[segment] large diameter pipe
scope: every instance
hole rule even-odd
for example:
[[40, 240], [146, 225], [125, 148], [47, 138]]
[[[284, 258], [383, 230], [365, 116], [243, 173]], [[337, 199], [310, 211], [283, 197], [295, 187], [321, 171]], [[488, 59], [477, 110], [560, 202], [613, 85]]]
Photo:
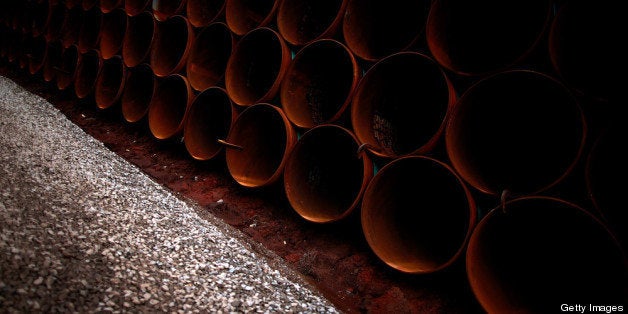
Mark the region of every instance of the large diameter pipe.
[[152, 0], [152, 10], [156, 20], [159, 21], [164, 21], [176, 15], [184, 14], [185, 10], [186, 0]]
[[50, 7], [46, 30], [45, 31], [45, 37], [48, 42], [55, 41], [61, 37], [63, 24], [65, 19], [66, 11], [68, 11], [65, 6], [61, 3], [54, 4], [50, 3]]
[[98, 50], [93, 49], [81, 54], [80, 61], [77, 67], [74, 82], [74, 88], [76, 96], [80, 99], [86, 98], [87, 96], [91, 95], [95, 88], [97, 78], [102, 67], [102, 59]]
[[215, 158], [222, 150], [224, 146], [218, 141], [226, 139], [232, 123], [236, 117], [236, 111], [225, 90], [218, 87], [210, 87], [196, 96], [190, 108], [189, 113], [184, 126], [184, 143], [189, 154], [196, 160], [209, 160]]
[[149, 107], [148, 117], [149, 127], [154, 137], [161, 140], [169, 139], [179, 135], [183, 131], [183, 127], [187, 110], [193, 98], [193, 93], [186, 77], [178, 74], [172, 74], [158, 81]]
[[334, 40], [325, 39], [312, 42], [301, 49], [294, 57], [287, 70], [281, 86], [280, 97], [283, 109], [292, 123], [303, 128], [311, 128], [317, 125], [336, 121], [343, 115], [350, 103], [354, 91], [361, 76], [359, 67], [352, 53], [341, 43]]
[[186, 71], [191, 85], [196, 91], [201, 91], [218, 84], [224, 77], [229, 58], [236, 43], [235, 39], [227, 26], [223, 23], [217, 22], [206, 27], [197, 35], [187, 60]]
[[100, 8], [103, 14], [104, 13], [108, 13], [120, 8], [122, 9], [124, 0], [100, 0]]
[[47, 53], [48, 53], [48, 46], [44, 36], [40, 35], [38, 36], [29, 38], [28, 42], [27, 47], [25, 47], [29, 62], [28, 66], [29, 68], [29, 74], [33, 75], [38, 72], [43, 68]]
[[470, 192], [462, 181], [449, 166], [432, 158], [416, 156], [398, 158], [381, 169], [369, 185], [364, 195], [361, 212], [364, 235], [373, 252], [385, 263], [393, 268], [406, 273], [421, 274], [432, 273], [446, 268], [455, 262], [463, 253], [467, 242], [476, 223], [476, 207]]
[[475, 84], [464, 93], [456, 105], [446, 131], [446, 149], [453, 166], [468, 183], [480, 191], [497, 196], [507, 190], [514, 193], [528, 194], [542, 191], [561, 181], [574, 167], [581, 154], [584, 144], [586, 129], [585, 121], [582, 110], [568, 89], [554, 79], [541, 73], [529, 71], [510, 71], [494, 75]]
[[204, 27], [218, 20], [224, 13], [226, 5], [226, 0], [187, 0], [187, 6], [186, 10], [187, 16], [192, 26], [199, 28]]
[[184, 68], [190, 50], [193, 44], [194, 38], [194, 33], [192, 28], [187, 19], [182, 16], [173, 16], [167, 20], [156, 24], [155, 34], [151, 48], [150, 60], [150, 64], [156, 76], [160, 77], [164, 77], [180, 71]]
[[137, 15], [148, 10], [149, 6], [152, 2], [152, 0], [125, 0], [124, 4], [125, 10], [128, 16], [132, 17]]
[[343, 31], [346, 44], [353, 52], [358, 57], [368, 61], [375, 61], [394, 53], [404, 50], [413, 44], [420, 36], [425, 27], [425, 22], [429, 9], [429, 0], [398, 1], [393, 4], [384, 1], [370, 0], [349, 0], [343, 22]]
[[80, 53], [84, 53], [91, 49], [97, 49], [99, 44], [100, 36], [100, 32], [102, 21], [102, 13], [99, 9], [94, 7], [83, 14], [82, 20], [79, 31], [78, 36], [78, 45]]
[[320, 223], [326, 223], [339, 220], [347, 216], [357, 208], [364, 192], [373, 175], [373, 164], [367, 155], [358, 153], [359, 145], [354, 135], [348, 130], [342, 127], [333, 125], [321, 125], [310, 130], [301, 136], [290, 154], [284, 170], [284, 186], [287, 197], [292, 207], [300, 216], [309, 221]]
[[79, 63], [80, 53], [76, 45], [72, 45], [63, 50], [60, 61], [59, 66], [54, 68], [56, 74], [57, 88], [60, 90], [65, 90], [73, 84], [76, 73], [77, 66]]
[[116, 9], [102, 15], [102, 24], [100, 30], [100, 49], [103, 59], [109, 59], [116, 55], [119, 55], [121, 52], [125, 35], [127, 19], [127, 16], [123, 9]]
[[628, 300], [628, 264], [617, 243], [604, 225], [584, 210], [563, 200], [545, 197], [528, 197], [510, 201], [492, 211], [479, 223], [470, 240], [466, 257], [466, 268], [471, 287], [479, 302], [488, 313], [547, 313], [556, 311], [562, 302], [582, 302], [595, 305], [610, 305], [625, 304]]
[[521, 0], [513, 1], [501, 1], [497, 0], [477, 2], [472, 1], [437, 0], [432, 3], [426, 27], [426, 33], [428, 46], [435, 59], [444, 67], [458, 74], [465, 75], [479, 75], [493, 72], [506, 68], [524, 58], [536, 45], [542, 37], [551, 17], [552, 4], [550, 0], [534, 1]]
[[450, 110], [456, 100], [456, 95], [452, 85], [438, 64], [427, 56], [412, 52], [401, 52], [382, 59], [369, 70], [361, 81], [354, 95], [351, 111], [351, 119], [357, 138], [373, 153], [382, 157], [393, 158], [410, 154], [423, 154], [432, 150], [443, 134]]
[[128, 18], [125, 34], [123, 39], [122, 54], [124, 62], [127, 67], [134, 67], [143, 62], [150, 62], [149, 58], [152, 44], [155, 34], [156, 23], [152, 14], [148, 12], [144, 12]]
[[628, 54], [628, 50], [621, 39], [626, 37], [626, 30], [628, 26], [622, 10], [615, 1], [570, 1], [560, 9], [553, 22], [550, 33], [549, 46], [549, 52], [553, 66], [567, 85], [591, 98], [619, 100], [623, 96], [624, 80], [617, 79], [625, 74], [625, 58]]
[[63, 25], [61, 29], [61, 38], [62, 46], [64, 49], [76, 44], [78, 41], [78, 37], [84, 12], [78, 5], [67, 11], [65, 15]]
[[226, 141], [221, 141], [227, 146], [226, 157], [227, 166], [231, 175], [237, 183], [245, 187], [257, 188], [269, 185], [280, 179], [288, 156], [297, 139], [296, 134], [282, 110], [275, 106], [268, 104], [256, 104], [247, 108], [241, 113], [233, 124]]
[[101, 109], [107, 109], [118, 103], [124, 90], [126, 80], [126, 69], [120, 56], [115, 56], [102, 62], [102, 66], [97, 78], [95, 86], [95, 99], [97, 107]]
[[227, 24], [233, 33], [240, 36], [244, 35], [256, 28], [268, 25], [274, 18], [277, 10], [282, 0], [226, 0], [225, 15]]
[[262, 27], [254, 30], [245, 35], [238, 43], [229, 59], [226, 70], [225, 81], [226, 89], [234, 103], [243, 106], [249, 106], [257, 103], [270, 101], [277, 93], [291, 58], [290, 50], [278, 33], [269, 28]]
[[326, 38], [333, 36], [341, 23], [347, 5], [349, 0], [320, 1], [310, 0], [284, 0], [279, 7], [277, 15], [277, 26], [280, 33], [287, 42], [296, 46], [303, 46], [317, 39]]
[[56, 41], [53, 41], [48, 43], [46, 58], [43, 66], [42, 75], [45, 82], [51, 82], [56, 79], [57, 75], [57, 71], [56, 69], [60, 67], [62, 52], [63, 52], [62, 47], [60, 42]]
[[126, 121], [132, 123], [138, 122], [147, 115], [154, 91], [155, 81], [155, 77], [149, 65], [144, 63], [133, 68], [129, 68], [127, 77], [121, 100], [121, 107], [123, 116]]

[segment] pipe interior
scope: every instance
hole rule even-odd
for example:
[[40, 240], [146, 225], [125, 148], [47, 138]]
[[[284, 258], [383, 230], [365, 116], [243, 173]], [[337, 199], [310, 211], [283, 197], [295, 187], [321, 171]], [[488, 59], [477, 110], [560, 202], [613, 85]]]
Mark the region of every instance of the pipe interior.
[[125, 0], [125, 10], [128, 16], [135, 16], [145, 11], [148, 7], [148, 5], [153, 1], [151, 0]]
[[30, 17], [29, 23], [30, 21], [32, 27], [31, 31], [34, 37], [43, 34], [47, 27], [48, 17], [50, 13], [50, 4], [46, 1], [41, 1], [40, 3], [34, 2], [28, 13]]
[[214, 21], [218, 16], [224, 9], [226, 0], [187, 0], [187, 15], [191, 24], [196, 27], [203, 27]]
[[101, 11], [97, 7], [85, 12], [82, 19], [82, 23], [80, 26], [78, 41], [79, 50], [82, 52], [88, 51], [86, 50], [97, 48], [98, 44], [100, 30], [102, 22], [102, 15]]
[[166, 139], [176, 134], [180, 128], [184, 117], [188, 100], [188, 90], [185, 81], [180, 76], [170, 76], [165, 78], [158, 85], [150, 106], [149, 113], [149, 122], [150, 128], [155, 137], [159, 139]]
[[188, 43], [188, 29], [187, 24], [183, 18], [172, 18], [162, 22], [158, 23], [155, 40], [153, 44], [151, 56], [151, 65], [155, 74], [159, 76], [167, 75], [176, 68], [184, 54]]
[[46, 58], [44, 62], [43, 71], [43, 77], [45, 81], [50, 82], [57, 77], [57, 72], [54, 68], [60, 66], [62, 51], [61, 44], [54, 42], [50, 42], [48, 45], [48, 51], [46, 55]]
[[91, 50], [83, 54], [82, 53], [81, 61], [78, 66], [75, 80], [74, 84], [77, 97], [82, 98], [86, 97], [94, 88], [99, 71], [100, 63], [100, 58], [98, 54], [95, 50]]
[[186, 148], [192, 157], [201, 160], [209, 160], [218, 154], [222, 150], [222, 145], [216, 142], [219, 139], [226, 139], [231, 124], [232, 114], [231, 102], [227, 94], [221, 88], [210, 88], [196, 97], [190, 109], [190, 112], [186, 124], [184, 134]]
[[218, 84], [225, 74], [227, 64], [233, 48], [233, 38], [230, 31], [224, 24], [216, 23], [207, 27], [198, 35], [188, 58], [187, 73], [192, 87], [200, 91]]
[[76, 46], [71, 46], [63, 51], [61, 59], [60, 70], [57, 70], [57, 85], [58, 89], [63, 90], [70, 86], [73, 82], [74, 77], [78, 63], [79, 54], [78, 50]]
[[27, 48], [27, 54], [30, 54], [29, 61], [29, 71], [32, 75], [39, 71], [42, 67], [44, 63], [47, 51], [47, 43], [43, 35], [39, 35], [41, 36], [31, 38]]
[[299, 0], [297, 1], [283, 1], [278, 11], [277, 22], [278, 29], [287, 42], [296, 45], [304, 45], [324, 34], [330, 26], [332, 26], [338, 15], [345, 12], [339, 12], [344, 0], [322, 1], [315, 1]]
[[119, 7], [122, 1], [123, 0], [100, 0], [100, 3], [101, 11], [105, 13], [110, 12]]
[[100, 47], [102, 56], [104, 59], [108, 59], [118, 54], [122, 46], [125, 35], [127, 18], [127, 17], [123, 9], [117, 9], [103, 15]]
[[103, 61], [103, 65], [96, 84], [96, 101], [99, 108], [106, 108], [114, 104], [120, 94], [124, 81], [124, 66], [121, 58], [118, 57]]
[[179, 13], [185, 3], [185, 0], [152, 0], [152, 8], [155, 15], [159, 20], [164, 20]]
[[66, 48], [76, 43], [81, 26], [82, 21], [84, 13], [82, 9], [78, 5], [67, 11], [64, 20], [61, 33], [61, 36], [63, 47]]
[[65, 18], [66, 10], [65, 6], [62, 4], [54, 4], [56, 5], [51, 5], [51, 9], [48, 20], [48, 25], [46, 29], [46, 40], [51, 41], [57, 40], [61, 36], [61, 32], [63, 24]]
[[82, 0], [82, 7], [84, 11], [88, 11], [92, 9], [98, 4], [99, 0]]
[[141, 65], [129, 70], [129, 73], [121, 99], [123, 117], [129, 122], [137, 122], [145, 116], [152, 98], [154, 85], [154, 74], [148, 65]]
[[267, 17], [272, 11], [276, 0], [227, 0], [226, 5], [226, 22], [230, 29], [237, 35], [243, 35], [259, 26]]
[[122, 53], [125, 64], [129, 67], [134, 67], [136, 66], [146, 59], [150, 52], [155, 30], [155, 25], [153, 17], [150, 13], [146, 12], [129, 18], [123, 41], [123, 49]]

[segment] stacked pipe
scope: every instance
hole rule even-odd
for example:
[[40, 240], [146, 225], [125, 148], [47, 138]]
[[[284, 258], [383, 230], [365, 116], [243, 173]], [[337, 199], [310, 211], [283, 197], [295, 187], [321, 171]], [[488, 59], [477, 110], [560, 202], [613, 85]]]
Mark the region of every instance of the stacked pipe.
[[[620, 199], [626, 173], [618, 146], [622, 129], [614, 118], [623, 99], [620, 95], [626, 48], [616, 38], [626, 38], [626, 24], [613, 1], [488, 1], [418, 0], [390, 3], [371, 0], [224, 0], [28, 1], [10, 0], [0, 17], [0, 57], [24, 68], [63, 89], [73, 87], [77, 98], [92, 96], [99, 109], [120, 107], [124, 119], [130, 123], [145, 122], [156, 140], [182, 140], [192, 159], [207, 160], [221, 156], [236, 183], [251, 189], [282, 183], [290, 205], [303, 219], [316, 223], [333, 223], [351, 216], [360, 218], [364, 235], [374, 254], [387, 265], [404, 273], [427, 274], [465, 265], [471, 287], [480, 304], [489, 312], [547, 312], [566, 302], [617, 304], [628, 301], [627, 216]], [[588, 257], [575, 259], [569, 255], [584, 248]]]

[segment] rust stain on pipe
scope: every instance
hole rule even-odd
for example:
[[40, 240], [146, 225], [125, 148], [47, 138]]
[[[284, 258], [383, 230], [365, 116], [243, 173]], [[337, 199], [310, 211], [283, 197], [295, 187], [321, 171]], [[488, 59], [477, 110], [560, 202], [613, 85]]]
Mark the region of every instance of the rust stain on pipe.
[[151, 4], [152, 0], [125, 0], [124, 4], [125, 10], [128, 16], [132, 17], [140, 14], [143, 12], [148, 10], [150, 4]]
[[361, 81], [354, 95], [351, 111], [351, 119], [356, 135], [361, 143], [369, 143], [369, 151], [379, 156], [391, 158], [411, 154], [423, 154], [432, 150], [443, 134], [450, 110], [456, 100], [456, 94], [446, 75], [432, 59], [422, 54], [411, 52], [405, 52], [392, 55], [381, 60], [370, 69]]
[[61, 39], [63, 48], [67, 48], [73, 45], [77, 44], [79, 32], [84, 13], [80, 6], [74, 6], [73, 8], [68, 10], [65, 15], [63, 25], [61, 29]]
[[358, 206], [364, 192], [373, 175], [373, 164], [368, 156], [355, 154], [359, 144], [354, 135], [348, 130], [342, 127], [333, 125], [321, 125], [310, 130], [301, 136], [289, 156], [284, 172], [284, 186], [287, 197], [292, 207], [300, 216], [309, 221], [320, 223], [326, 223], [339, 220], [349, 215]]
[[51, 82], [56, 79], [57, 73], [54, 67], [60, 67], [62, 52], [62, 48], [61, 43], [57, 41], [53, 41], [48, 43], [48, 50], [45, 61], [43, 66], [42, 75], [46, 82]]
[[217, 156], [226, 144], [217, 142], [227, 137], [232, 123], [236, 117], [236, 112], [234, 107], [225, 90], [218, 87], [210, 87], [196, 96], [190, 108], [184, 127], [184, 141], [187, 151], [194, 159], [201, 160], [209, 160]]
[[456, 105], [446, 131], [446, 146], [449, 157], [454, 167], [468, 183], [482, 192], [498, 196], [503, 190], [526, 194], [542, 191], [556, 184], [570, 172], [581, 155], [585, 140], [586, 130], [584, 115], [576, 100], [562, 84], [547, 75], [530, 71], [508, 71], [487, 78], [475, 84], [465, 92]]
[[268, 25], [274, 18], [276, 12], [282, 1], [283, 0], [226, 0], [225, 14], [226, 16], [226, 22], [233, 33], [240, 36], [244, 35], [256, 28]]
[[100, 30], [100, 49], [103, 59], [109, 59], [116, 55], [120, 55], [126, 30], [127, 16], [123, 9], [116, 9], [102, 15], [102, 24]]
[[124, 118], [127, 122], [134, 123], [140, 121], [148, 112], [149, 106], [151, 102], [154, 90], [155, 82], [155, 77], [150, 67], [146, 64], [141, 64], [135, 67], [127, 69], [128, 73], [121, 100], [122, 113]]
[[226, 159], [228, 170], [236, 182], [242, 186], [254, 188], [270, 185], [280, 179], [288, 156], [297, 139], [296, 134], [282, 110], [275, 106], [268, 104], [256, 104], [245, 109], [233, 124], [226, 141], [241, 147], [243, 149], [235, 149], [227, 148]]
[[560, 307], [561, 300], [586, 300], [586, 304], [625, 304], [628, 296], [628, 264], [616, 241], [601, 222], [581, 208], [560, 199], [544, 197], [527, 197], [509, 201], [505, 206], [505, 210], [498, 208], [492, 211], [479, 223], [470, 240], [467, 252], [466, 268], [471, 287], [481, 305], [490, 313], [544, 313], [557, 311]]
[[102, 13], [108, 13], [120, 8], [122, 9], [124, 0], [100, 0], [100, 8]]
[[95, 86], [95, 99], [97, 107], [101, 109], [106, 109], [116, 104], [120, 99], [125, 86], [126, 76], [126, 69], [120, 56], [115, 56], [102, 62], [102, 66], [97, 78]]
[[192, 26], [200, 28], [200, 27], [204, 27], [218, 20], [224, 13], [226, 4], [226, 0], [187, 0], [187, 9], [186, 7], [187, 16]]
[[188, 58], [186, 67], [188, 78], [192, 87], [197, 91], [201, 91], [218, 84], [224, 77], [229, 58], [236, 43], [235, 39], [230, 31], [224, 23], [217, 22], [205, 27], [196, 37]]
[[342, 20], [347, 5], [349, 0], [318, 1], [316, 0], [284, 0], [278, 10], [277, 17], [277, 26], [280, 33], [287, 42], [296, 46], [303, 46], [317, 39], [327, 38], [335, 34]]
[[334, 122], [341, 117], [349, 105], [354, 91], [361, 76], [359, 67], [352, 53], [339, 41], [325, 39], [315, 41], [302, 48], [295, 56], [287, 70], [281, 86], [280, 94], [282, 106], [289, 119], [296, 125], [303, 128], [311, 128], [320, 124]]
[[476, 223], [476, 207], [470, 192], [462, 181], [449, 166], [432, 158], [416, 156], [410, 156], [397, 159], [383, 167], [373, 179], [366, 190], [362, 204], [362, 226], [367, 242], [376, 255], [389, 266], [402, 272], [417, 274], [433, 273], [446, 268], [462, 256], [467, 242]]
[[81, 54], [76, 71], [74, 82], [75, 95], [80, 99], [86, 98], [88, 96], [93, 93], [96, 83], [96, 81], [102, 66], [102, 59], [98, 50], [93, 49]]
[[73, 84], [76, 73], [77, 66], [79, 62], [80, 54], [76, 45], [72, 45], [63, 50], [59, 66], [54, 68], [56, 74], [57, 86], [59, 90], [65, 90]]
[[102, 22], [102, 12], [97, 8], [95, 7], [90, 10], [85, 12], [83, 15], [78, 35], [78, 45], [80, 53], [84, 53], [91, 49], [97, 49], [99, 44], [100, 36], [100, 30]]
[[154, 16], [157, 21], [164, 21], [176, 15], [184, 14], [185, 10], [186, 0], [152, 0], [152, 8]]
[[148, 12], [143, 12], [139, 14], [128, 18], [126, 25], [125, 35], [123, 39], [122, 54], [125, 65], [129, 67], [135, 67], [141, 63], [150, 61], [149, 56], [150, 56], [151, 48], [155, 35], [156, 23], [152, 14]]
[[60, 3], [56, 4], [50, 4], [49, 14], [47, 20], [47, 26], [45, 32], [45, 37], [48, 42], [57, 40], [61, 37], [63, 24], [65, 19], [66, 11], [68, 11], [64, 5]]
[[225, 77], [226, 89], [234, 103], [243, 106], [249, 106], [257, 103], [270, 101], [277, 93], [291, 58], [289, 49], [279, 34], [269, 28], [262, 27], [251, 31], [241, 39], [235, 48], [228, 62]]
[[157, 81], [157, 83], [149, 108], [148, 117], [149, 127], [154, 137], [161, 140], [172, 138], [179, 135], [183, 130], [186, 113], [193, 97], [193, 93], [186, 77], [178, 74], [173, 74]]
[[181, 71], [185, 66], [189, 52], [194, 42], [194, 32], [186, 17], [176, 15], [165, 21], [156, 23], [155, 36], [151, 47], [150, 64], [156, 76], [163, 77]]

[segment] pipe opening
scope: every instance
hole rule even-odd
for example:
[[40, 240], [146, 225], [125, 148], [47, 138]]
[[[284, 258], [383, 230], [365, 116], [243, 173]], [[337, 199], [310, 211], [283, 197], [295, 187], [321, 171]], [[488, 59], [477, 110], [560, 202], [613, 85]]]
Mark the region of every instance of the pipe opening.
[[150, 57], [150, 63], [155, 74], [159, 77], [163, 77], [170, 74], [178, 72], [185, 64], [186, 58], [193, 41], [193, 35], [191, 27], [185, 18], [181, 16], [175, 16], [163, 22], [157, 23], [154, 41], [152, 45]]
[[233, 49], [234, 43], [234, 39], [231, 33], [225, 24], [221, 23], [215, 23], [208, 26], [201, 31], [196, 38], [187, 61], [187, 74], [191, 85], [196, 91], [201, 91], [218, 84], [224, 77], [228, 61]]
[[323, 37], [329, 33], [333, 32], [339, 23], [344, 13], [341, 9], [346, 0], [324, 1], [313, 1], [301, 0], [299, 1], [283, 1], [278, 9], [277, 22], [277, 26], [280, 33], [288, 43], [299, 46], [304, 45], [318, 38]]
[[362, 225], [366, 239], [374, 253], [389, 266], [406, 273], [431, 273], [442, 269], [450, 265], [462, 254], [467, 240], [475, 223], [475, 205], [467, 188], [448, 166], [431, 158], [423, 157], [403, 157], [392, 162], [380, 170], [369, 185], [364, 197], [362, 207]]
[[125, 0], [124, 7], [125, 5], [125, 10], [128, 16], [132, 17], [138, 15], [143, 12], [148, 10], [149, 4], [151, 4], [152, 0]]
[[117, 9], [102, 15], [101, 37], [100, 42], [100, 48], [103, 59], [109, 59], [120, 53], [122, 47], [126, 29], [127, 17], [123, 9]]
[[218, 19], [219, 16], [224, 12], [226, 0], [187, 0], [187, 16], [191, 24], [195, 27], [203, 27], [208, 25]]
[[48, 18], [47, 27], [45, 33], [45, 37], [47, 41], [54, 41], [60, 38], [62, 33], [61, 33], [67, 10], [63, 4], [50, 4], [50, 12]]
[[154, 75], [150, 67], [146, 64], [142, 64], [138, 66], [130, 69], [126, 81], [121, 100], [122, 113], [125, 120], [131, 123], [137, 122], [140, 120], [147, 114], [152, 97], [155, 83]]
[[29, 74], [33, 75], [41, 70], [44, 64], [48, 50], [47, 51], [48, 46], [45, 39], [43, 35], [36, 37], [30, 37], [29, 42], [25, 48], [26, 49], [26, 53], [29, 57]]
[[264, 26], [269, 23], [276, 9], [278, 0], [227, 0], [225, 10], [226, 18], [226, 22], [233, 33], [242, 36], [258, 27]]
[[125, 69], [121, 57], [118, 56], [104, 61], [96, 82], [95, 95], [96, 105], [101, 109], [105, 109], [111, 107], [120, 99], [125, 83]]
[[97, 8], [93, 8], [90, 10], [85, 12], [82, 19], [78, 36], [78, 43], [79, 51], [83, 53], [91, 49], [97, 49], [100, 37], [100, 30], [102, 22], [102, 15], [101, 11]]
[[79, 31], [80, 30], [84, 12], [78, 5], [67, 11], [66, 12], [61, 32], [61, 39], [63, 48], [67, 48], [72, 45], [77, 44]]
[[99, 1], [100, 0], [82, 0], [82, 7], [84, 11], [89, 11], [95, 8]]
[[108, 13], [113, 11], [122, 6], [122, 4], [123, 0], [100, 0], [100, 8], [103, 14], [104, 13]]
[[184, 119], [188, 103], [192, 94], [191, 90], [187, 81], [184, 77], [176, 74], [165, 77], [158, 83], [149, 108], [148, 116], [150, 129], [153, 135], [158, 139], [168, 139], [178, 134], [182, 129]]
[[123, 49], [122, 53], [125, 65], [129, 67], [134, 67], [147, 60], [151, 50], [151, 45], [154, 39], [155, 23], [153, 16], [148, 12], [144, 12], [128, 19], [125, 33], [123, 41]]
[[57, 72], [54, 67], [60, 67], [61, 60], [62, 50], [60, 43], [52, 41], [48, 43], [48, 51], [46, 54], [46, 58], [44, 63], [42, 73], [43, 71], [43, 77], [46, 82], [50, 82], [54, 80], [57, 76]]
[[101, 60], [99, 52], [96, 50], [90, 50], [87, 52], [82, 54], [76, 72], [76, 76], [74, 82], [76, 96], [81, 99], [87, 97], [94, 89], [100, 68], [101, 64]]
[[152, 7], [153, 13], [157, 21], [164, 21], [173, 16], [180, 14], [184, 11], [184, 7], [186, 3], [186, 0], [152, 0]]
[[76, 69], [79, 61], [79, 55], [78, 48], [74, 45], [73, 45], [65, 49], [64, 50], [61, 57], [61, 61], [59, 67], [55, 68], [57, 80], [57, 86], [59, 90], [65, 90], [74, 82], [74, 78], [76, 73]]

